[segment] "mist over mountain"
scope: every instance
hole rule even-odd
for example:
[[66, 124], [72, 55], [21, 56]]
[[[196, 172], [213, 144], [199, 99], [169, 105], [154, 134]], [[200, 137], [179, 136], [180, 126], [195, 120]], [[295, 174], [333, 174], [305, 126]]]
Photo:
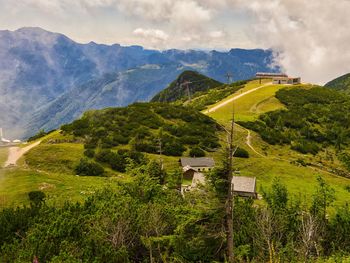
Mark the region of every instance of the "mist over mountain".
[[181, 73], [186, 70], [195, 70], [224, 83], [226, 72], [232, 72], [234, 80], [252, 78], [257, 71], [277, 71], [270, 67], [273, 59], [271, 50], [254, 50], [232, 49], [228, 52], [187, 50], [169, 50], [163, 51], [147, 50], [139, 46], [124, 47], [117, 44], [111, 45], [97, 44], [93, 42], [86, 44], [79, 44], [61, 34], [49, 32], [39, 28], [22, 28], [15, 31], [0, 31], [0, 109], [2, 113], [0, 117], [0, 126], [4, 128], [6, 135], [11, 138], [20, 137], [32, 134], [41, 128], [50, 129], [54, 128], [81, 115], [85, 110], [102, 108], [112, 106], [124, 106], [136, 101], [144, 101], [148, 100], [165, 87]]

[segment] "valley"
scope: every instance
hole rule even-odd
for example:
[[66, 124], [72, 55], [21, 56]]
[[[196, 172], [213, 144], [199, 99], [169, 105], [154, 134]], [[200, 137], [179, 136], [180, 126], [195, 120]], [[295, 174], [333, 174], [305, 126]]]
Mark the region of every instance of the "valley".
[[[27, 203], [25, 196], [26, 192], [41, 189], [47, 194], [47, 200], [54, 203], [66, 200], [83, 200], [92, 193], [116, 181], [131, 180], [130, 176], [113, 170], [108, 166], [104, 165], [108, 177], [92, 177], [76, 176], [74, 169], [84, 155], [83, 143], [74, 140], [72, 136], [62, 134], [57, 131], [40, 139], [41, 143], [23, 156], [20, 160], [17, 167], [2, 169], [2, 182], [0, 189], [3, 194], [1, 205], [4, 206]], [[262, 140], [258, 134], [237, 124], [235, 128], [235, 143], [249, 152], [249, 158], [234, 158], [234, 168], [239, 170], [241, 175], [257, 177], [258, 183], [258, 190], [270, 187], [275, 177], [279, 178], [284, 183], [292, 194], [309, 202], [315, 185], [317, 176], [322, 175], [325, 179], [336, 191], [336, 205], [340, 206], [346, 203], [350, 194], [345, 188], [350, 185], [350, 180], [328, 171], [327, 167], [317, 167], [320, 156], [306, 155], [291, 150], [286, 146], [270, 145]], [[249, 121], [256, 120], [260, 114], [274, 110], [286, 108], [275, 97], [275, 92], [286, 87], [282, 85], [273, 85], [267, 80], [263, 80], [262, 86], [257, 79], [249, 82], [242, 88], [217, 103], [208, 106], [202, 112], [210, 116], [224, 126], [228, 125], [232, 116], [232, 107], [235, 111], [235, 120], [240, 121]], [[165, 168], [169, 171], [178, 169], [178, 157], [163, 156]], [[207, 154], [214, 157], [218, 164], [221, 158], [220, 151]], [[145, 155], [150, 159], [158, 160], [159, 155], [149, 153]], [[302, 166], [297, 160], [304, 160], [312, 165]], [[225, 132], [220, 132], [221, 141], [225, 141]], [[129, 146], [119, 146], [114, 149], [130, 149]], [[5, 149], [2, 149], [2, 156], [5, 156]], [[195, 98], [191, 103], [197, 103]]]

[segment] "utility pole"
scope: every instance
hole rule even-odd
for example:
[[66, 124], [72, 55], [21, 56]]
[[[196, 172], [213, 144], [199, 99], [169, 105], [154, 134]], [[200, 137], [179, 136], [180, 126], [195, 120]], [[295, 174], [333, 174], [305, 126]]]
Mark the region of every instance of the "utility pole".
[[191, 97], [190, 86], [188, 85], [192, 82], [186, 81], [185, 80], [184, 84], [186, 87], [188, 95], [189, 101], [190, 103], [191, 101]]
[[161, 166], [162, 171], [163, 170], [163, 166], [162, 151], [162, 143], [161, 138], [159, 138], [158, 143], [159, 158]]
[[228, 136], [229, 149], [228, 158], [229, 158], [228, 163], [228, 173], [227, 178], [229, 186], [226, 201], [226, 210], [225, 208], [226, 216], [226, 229], [227, 235], [226, 233], [227, 243], [227, 255], [229, 263], [234, 263], [234, 254], [233, 231], [233, 201], [234, 193], [233, 195], [234, 187], [232, 183], [233, 171], [233, 156], [235, 151], [233, 143], [234, 135], [234, 126], [235, 122], [234, 115], [234, 105], [233, 103], [232, 116], [230, 130]]
[[162, 127], [159, 132], [158, 145], [159, 159], [161, 167], [162, 171], [163, 170], [163, 166], [162, 151], [162, 133], [163, 135]]
[[231, 84], [233, 80], [233, 76], [232, 73], [228, 72], [227, 72], [225, 76], [226, 76], [227, 80], [227, 84]]

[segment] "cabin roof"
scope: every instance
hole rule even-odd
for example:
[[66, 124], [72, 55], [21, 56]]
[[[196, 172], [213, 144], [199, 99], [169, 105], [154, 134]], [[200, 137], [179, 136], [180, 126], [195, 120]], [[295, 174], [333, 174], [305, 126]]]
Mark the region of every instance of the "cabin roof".
[[233, 175], [232, 182], [234, 188], [234, 192], [238, 192], [255, 193], [256, 191], [256, 179], [257, 178], [253, 177], [234, 176]]
[[194, 167], [214, 167], [215, 165], [213, 158], [209, 157], [203, 157], [193, 158], [187, 157], [183, 157], [180, 159], [182, 167], [187, 167], [185, 166]]

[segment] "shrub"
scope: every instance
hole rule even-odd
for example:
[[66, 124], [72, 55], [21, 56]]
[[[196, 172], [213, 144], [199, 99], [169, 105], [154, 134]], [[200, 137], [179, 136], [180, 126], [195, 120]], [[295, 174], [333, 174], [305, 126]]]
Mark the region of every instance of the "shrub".
[[292, 149], [304, 154], [310, 153], [314, 155], [318, 153], [319, 149], [319, 147], [315, 142], [303, 140], [298, 142], [297, 142], [291, 146]]
[[32, 191], [28, 193], [28, 195], [30, 202], [36, 206], [40, 205], [44, 200], [46, 196], [44, 192], [40, 191]]
[[84, 151], [84, 155], [90, 158], [93, 158], [95, 155], [95, 151], [92, 149], [87, 149]]
[[75, 171], [78, 175], [89, 176], [99, 176], [103, 175], [104, 171], [104, 169], [101, 165], [97, 163], [83, 158], [83, 159], [80, 160], [80, 163], [76, 166]]
[[105, 163], [109, 163], [111, 158], [113, 154], [111, 150], [107, 149], [101, 149], [103, 150], [99, 150], [95, 155], [95, 159], [99, 162]]
[[242, 148], [238, 147], [234, 154], [234, 157], [245, 158], [249, 158], [249, 152], [246, 150]]
[[191, 149], [189, 153], [190, 156], [193, 157], [203, 157], [205, 156], [205, 152], [200, 148], [199, 147], [195, 147]]
[[347, 191], [350, 192], [350, 185], [347, 185], [343, 188]]

